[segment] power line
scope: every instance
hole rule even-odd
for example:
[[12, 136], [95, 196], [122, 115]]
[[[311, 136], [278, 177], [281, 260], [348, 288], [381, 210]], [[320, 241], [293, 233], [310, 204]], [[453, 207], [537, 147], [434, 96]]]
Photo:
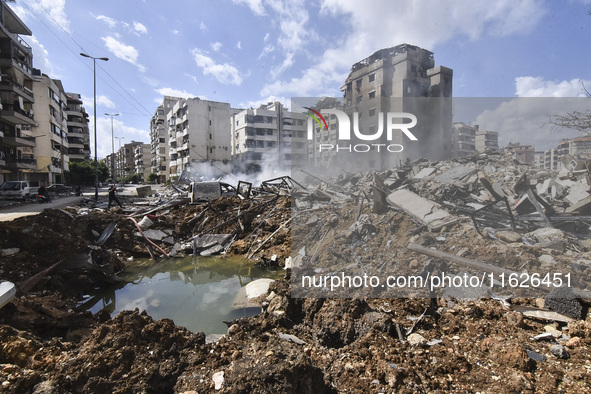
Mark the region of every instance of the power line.
[[[113, 92], [117, 94], [125, 101], [137, 110], [141, 112], [141, 109], [143, 109], [148, 116], [152, 117], [152, 112], [148, 110], [134, 97], [112, 76], [102, 67], [99, 64], [99, 68], [118, 86], [134, 101], [142, 108], [139, 108], [130, 101], [104, 79], [99, 74], [99, 77]], [[47, 25], [44, 21], [26, 2], [21, 2], [66, 48], [90, 70], [90, 66], [79, 57], [77, 53], [73, 50], [55, 33], [51, 27]], [[53, 17], [37, 0], [34, 1], [45, 13], [78, 47], [83, 52], [87, 52], [82, 45], [78, 43], [74, 37], [57, 21]]]

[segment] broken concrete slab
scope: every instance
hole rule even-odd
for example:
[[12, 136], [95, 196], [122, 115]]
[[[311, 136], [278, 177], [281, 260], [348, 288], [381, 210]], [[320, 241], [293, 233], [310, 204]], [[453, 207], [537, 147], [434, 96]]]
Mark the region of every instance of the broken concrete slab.
[[566, 213], [572, 213], [580, 215], [586, 215], [591, 214], [591, 196], [589, 196], [579, 201], [575, 204], [572, 205], [565, 210]]
[[145, 185], [147, 186], [140, 186], [136, 188], [136, 192], [138, 197], [146, 197], [152, 194], [153, 193], [152, 190], [151, 186]]
[[424, 198], [406, 189], [400, 189], [390, 194], [387, 198], [388, 203], [401, 209], [421, 222], [433, 229], [439, 228], [456, 220], [448, 211], [441, 208], [438, 204]]
[[433, 173], [436, 169], [432, 167], [426, 167], [428, 168], [424, 168], [416, 174], [413, 178], [414, 179], [423, 179], [427, 177]]
[[208, 256], [219, 253], [223, 251], [228, 247], [231, 242], [233, 238], [232, 234], [206, 234], [195, 236], [193, 240], [193, 254], [198, 254], [202, 256]]
[[454, 167], [435, 177], [434, 179], [440, 182], [445, 183], [453, 183], [459, 181], [468, 177], [478, 170], [472, 167], [468, 167], [458, 166], [459, 167]]
[[536, 246], [543, 248], [556, 249], [554, 250], [564, 251], [569, 242], [569, 240], [565, 233], [561, 230], [553, 228], [544, 227], [536, 230], [532, 232], [525, 234], [524, 237], [530, 239], [534, 239], [537, 241]]
[[[144, 236], [149, 239], [155, 241], [160, 241], [169, 236], [168, 235], [168, 234], [161, 230], [156, 229], [153, 229], [149, 230], [143, 231]], [[136, 232], [133, 234], [137, 237], [142, 237], [142, 235], [140, 232]]]
[[576, 204], [581, 201], [589, 197], [590, 196], [588, 192], [589, 190], [589, 185], [585, 184], [577, 184], [569, 188], [569, 193], [563, 198], [571, 204]]

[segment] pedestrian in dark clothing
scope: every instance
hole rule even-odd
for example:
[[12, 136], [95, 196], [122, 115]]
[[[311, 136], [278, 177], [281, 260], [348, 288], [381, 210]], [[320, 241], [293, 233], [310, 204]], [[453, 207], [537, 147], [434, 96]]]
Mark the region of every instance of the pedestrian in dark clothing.
[[75, 190], [76, 197], [77, 196], [81, 196], [82, 194], [81, 187], [78, 185]]
[[109, 200], [108, 207], [109, 208], [110, 208], [113, 201], [115, 201], [122, 209], [123, 207], [122, 205], [115, 194], [116, 190], [116, 189], [115, 185], [111, 185], [111, 186], [108, 191]]

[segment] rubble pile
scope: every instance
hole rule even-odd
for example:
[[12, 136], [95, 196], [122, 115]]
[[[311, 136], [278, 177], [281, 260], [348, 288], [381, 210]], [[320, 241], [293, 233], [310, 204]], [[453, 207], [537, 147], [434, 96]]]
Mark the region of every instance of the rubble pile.
[[[588, 197], [587, 171], [577, 162], [561, 173], [537, 170], [496, 152], [443, 162], [420, 160], [397, 169], [323, 179], [304, 171], [294, 171], [294, 180], [280, 179], [260, 189], [192, 204], [174, 192], [156, 202], [108, 212], [88, 207], [45, 211], [38, 216], [19, 219], [0, 227], [0, 267], [5, 277], [30, 290], [0, 310], [0, 380], [3, 392], [59, 393], [64, 392], [326, 392], [591, 392], [591, 321], [587, 288], [591, 259], [585, 201]], [[206, 341], [203, 333], [191, 333], [167, 319], [156, 321], [137, 309], [111, 317], [103, 312], [94, 316], [76, 308], [76, 291], [116, 277], [128, 257], [194, 254], [214, 253], [238, 254], [291, 269], [292, 281], [272, 281], [267, 292], [258, 298], [264, 311], [256, 316], [227, 322], [228, 331], [216, 341]], [[444, 288], [437, 292], [417, 290], [393, 293], [384, 288], [348, 289], [342, 294], [323, 285], [301, 294], [300, 278], [305, 274], [330, 275], [345, 269], [347, 273], [376, 275], [401, 274], [427, 275], [496, 272], [528, 273], [572, 272], [572, 285], [526, 296], [493, 283], [468, 294], [465, 289]]]
[[[590, 198], [587, 171], [566, 171], [554, 173], [516, 162], [511, 156], [501, 153], [487, 153], [444, 162], [417, 161], [397, 170], [359, 174], [344, 173], [335, 179], [321, 180], [304, 172], [299, 182], [310, 182], [312, 186], [294, 195], [293, 250], [302, 275], [313, 273], [326, 275], [343, 270], [356, 275], [371, 273], [380, 275], [389, 273], [426, 275], [443, 271], [447, 272], [456, 264], [455, 272], [481, 272], [487, 269], [497, 273], [539, 273], [543, 278], [546, 273], [570, 273], [571, 286], [580, 290], [579, 296], [591, 298], [588, 289], [591, 271], [591, 216], [585, 216], [589, 207], [581, 202]], [[382, 287], [373, 289], [372, 296], [389, 296]], [[324, 289], [316, 289], [316, 296], [340, 296], [333, 291], [328, 295]], [[539, 296], [535, 291], [520, 291], [521, 296]], [[348, 289], [342, 296], [350, 296], [356, 289]], [[421, 295], [416, 293], [399, 293], [394, 296]], [[484, 288], [476, 297], [488, 295]], [[434, 296], [424, 291], [421, 296]]]

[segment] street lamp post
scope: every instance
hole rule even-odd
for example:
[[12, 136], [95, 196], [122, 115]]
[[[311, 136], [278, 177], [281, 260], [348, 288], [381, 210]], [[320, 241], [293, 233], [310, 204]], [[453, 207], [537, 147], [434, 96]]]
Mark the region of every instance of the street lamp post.
[[111, 175], [113, 179], [113, 185], [116, 181], [115, 170], [115, 165], [114, 144], [113, 123], [113, 117], [118, 116], [120, 115], [118, 114], [111, 114], [105, 113], [106, 116], [110, 116], [111, 117], [112, 141], [112, 148], [111, 169]]
[[93, 57], [85, 53], [80, 53], [81, 56], [93, 59], [93, 87], [94, 99], [93, 103], [94, 111], [93, 116], [94, 114], [94, 145], [95, 167], [95, 200], [98, 201], [98, 168], [97, 145], [97, 132], [96, 121], [97, 123], [96, 116], [96, 59], [106, 61], [110, 60], [106, 57]]

